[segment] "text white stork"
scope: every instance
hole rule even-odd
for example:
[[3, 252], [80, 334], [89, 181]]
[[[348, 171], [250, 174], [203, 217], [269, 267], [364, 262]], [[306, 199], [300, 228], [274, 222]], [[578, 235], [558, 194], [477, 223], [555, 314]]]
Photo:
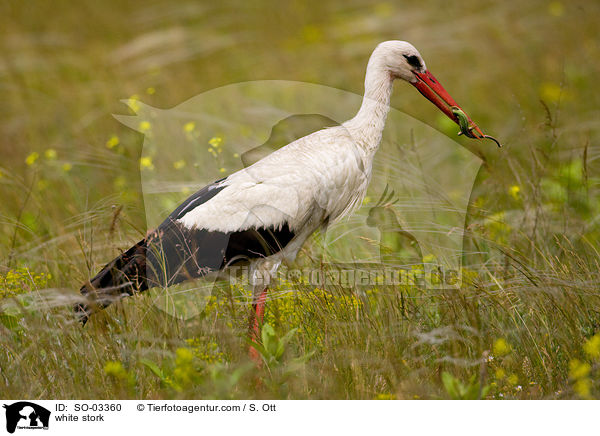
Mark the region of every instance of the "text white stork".
[[409, 82], [451, 119], [457, 123], [462, 122], [461, 131], [471, 137], [480, 139], [486, 136], [467, 116], [428, 70], [420, 54], [411, 44], [401, 41], [387, 41], [378, 45], [371, 55], [366, 71], [364, 99], [356, 116], [341, 125], [320, 130], [292, 142], [250, 166], [211, 184], [196, 192], [171, 213], [165, 221], [138, 243], [109, 263], [80, 290], [86, 299], [75, 307], [84, 324], [93, 311], [107, 306], [119, 298], [157, 286], [166, 286], [215, 273], [242, 262], [249, 263], [253, 288], [253, 322], [254, 338], [258, 338], [258, 330], [263, 317], [268, 285], [281, 263], [293, 261], [307, 238], [315, 231], [351, 212], [363, 199], [369, 183], [374, 155], [379, 145], [389, 107], [393, 81], [398, 78]]

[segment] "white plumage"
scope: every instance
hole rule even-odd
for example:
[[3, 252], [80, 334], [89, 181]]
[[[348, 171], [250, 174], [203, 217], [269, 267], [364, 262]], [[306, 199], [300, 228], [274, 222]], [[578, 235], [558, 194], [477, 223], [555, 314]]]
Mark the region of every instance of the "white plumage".
[[179, 221], [187, 227], [227, 232], [259, 227], [272, 227], [279, 228], [286, 222], [294, 232], [301, 230], [313, 217], [336, 219], [352, 204], [359, 200], [366, 190], [371, 161], [343, 127], [333, 127], [313, 133], [287, 145], [249, 167], [234, 173], [215, 186], [225, 188], [214, 197], [186, 214]]

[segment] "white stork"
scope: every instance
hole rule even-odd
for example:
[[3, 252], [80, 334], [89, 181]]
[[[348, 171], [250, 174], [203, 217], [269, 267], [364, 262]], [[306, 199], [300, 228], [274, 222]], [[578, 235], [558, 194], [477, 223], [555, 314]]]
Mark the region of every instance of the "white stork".
[[365, 92], [361, 107], [355, 117], [338, 126], [322, 129], [292, 142], [250, 166], [213, 183], [193, 194], [171, 213], [165, 221], [138, 243], [109, 263], [80, 289], [86, 299], [75, 308], [83, 324], [96, 309], [106, 307], [117, 299], [157, 286], [167, 286], [187, 280], [199, 278], [243, 262], [250, 263], [250, 281], [253, 286], [253, 314], [251, 324], [255, 341], [263, 317], [268, 285], [281, 263], [293, 261], [302, 245], [312, 233], [350, 213], [363, 199], [370, 180], [374, 155], [379, 145], [389, 107], [393, 81], [398, 78], [409, 82], [454, 122], [468, 120], [468, 130], [461, 126], [462, 133], [480, 139], [486, 136], [465, 114], [460, 121], [453, 111], [460, 110], [457, 104], [428, 70], [423, 59], [414, 46], [404, 41], [387, 41], [378, 45], [369, 59], [365, 81]]

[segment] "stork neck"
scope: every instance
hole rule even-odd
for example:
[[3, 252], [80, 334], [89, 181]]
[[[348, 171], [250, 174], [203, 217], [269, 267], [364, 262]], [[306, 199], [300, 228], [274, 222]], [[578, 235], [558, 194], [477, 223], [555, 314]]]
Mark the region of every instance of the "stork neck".
[[355, 117], [343, 124], [361, 146], [371, 152], [374, 152], [378, 147], [381, 140], [386, 118], [390, 108], [390, 100], [392, 89], [393, 79], [390, 73], [383, 68], [369, 62], [365, 79], [365, 92], [360, 109]]

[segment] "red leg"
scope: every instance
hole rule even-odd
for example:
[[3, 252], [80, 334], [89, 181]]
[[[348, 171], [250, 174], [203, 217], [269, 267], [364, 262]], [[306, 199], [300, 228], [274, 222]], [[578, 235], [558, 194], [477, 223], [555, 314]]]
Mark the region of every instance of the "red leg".
[[[250, 325], [250, 337], [253, 344], [257, 344], [260, 339], [260, 333], [265, 310], [266, 299], [268, 288], [265, 287], [256, 301], [253, 305], [253, 312]], [[259, 353], [251, 343], [249, 351], [250, 358], [257, 364], [262, 363], [261, 358]]]

